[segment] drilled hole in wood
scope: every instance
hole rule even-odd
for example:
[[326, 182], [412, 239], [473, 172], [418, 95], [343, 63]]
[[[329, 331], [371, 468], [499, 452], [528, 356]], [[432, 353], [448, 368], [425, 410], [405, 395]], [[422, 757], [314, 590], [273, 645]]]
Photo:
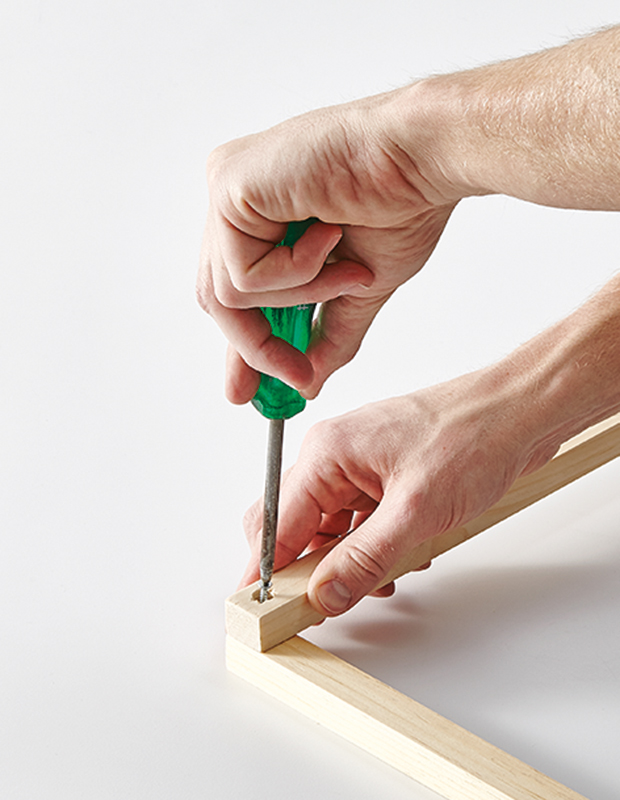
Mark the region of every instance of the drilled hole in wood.
[[[260, 602], [261, 588], [257, 588], [250, 598], [254, 601]], [[266, 601], [273, 599], [273, 590], [267, 590], [266, 595]]]

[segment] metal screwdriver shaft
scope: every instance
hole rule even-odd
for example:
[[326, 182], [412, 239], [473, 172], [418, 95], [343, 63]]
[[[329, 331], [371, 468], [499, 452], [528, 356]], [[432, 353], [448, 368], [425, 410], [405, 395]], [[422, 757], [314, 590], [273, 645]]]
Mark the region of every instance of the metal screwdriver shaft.
[[[273, 376], [264, 373], [252, 402], [259, 412], [270, 421], [264, 500], [264, 514], [260, 562], [260, 586], [257, 598], [261, 603], [269, 599], [275, 554], [282, 456], [284, 421], [301, 412], [307, 401], [294, 389]], [[283, 339], [304, 353], [309, 343], [315, 304], [302, 304], [289, 307], [261, 308], [271, 326], [273, 335]], [[279, 246], [292, 247], [314, 221], [309, 219], [289, 223], [285, 237]]]
[[274, 563], [276, 540], [283, 441], [284, 419], [271, 419], [269, 426], [269, 431], [265, 485], [263, 526], [260, 565], [260, 584], [259, 602], [265, 602], [269, 597]]

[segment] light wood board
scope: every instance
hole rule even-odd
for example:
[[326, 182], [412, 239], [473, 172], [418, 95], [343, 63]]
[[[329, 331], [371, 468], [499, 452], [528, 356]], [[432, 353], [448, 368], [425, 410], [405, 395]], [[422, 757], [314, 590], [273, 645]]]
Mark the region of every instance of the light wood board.
[[299, 637], [294, 637], [264, 654], [228, 636], [227, 642], [227, 665], [231, 671], [350, 741], [449, 800], [587, 800], [580, 795], [344, 661]]

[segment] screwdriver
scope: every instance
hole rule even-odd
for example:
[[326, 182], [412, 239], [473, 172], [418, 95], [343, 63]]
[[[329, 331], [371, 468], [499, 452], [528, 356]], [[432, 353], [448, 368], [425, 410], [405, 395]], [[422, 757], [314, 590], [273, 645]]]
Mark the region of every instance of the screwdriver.
[[[283, 444], [284, 420], [295, 416], [305, 408], [306, 400], [293, 388], [273, 376], [262, 374], [259, 387], [251, 403], [269, 422], [269, 429], [264, 498], [264, 509], [260, 564], [260, 585], [258, 600], [262, 603], [270, 598], [275, 555]], [[285, 340], [304, 353], [309, 343], [315, 304], [303, 304], [280, 308], [265, 307], [261, 309], [271, 326], [274, 335]], [[285, 236], [278, 246], [292, 247], [316, 219], [310, 219], [289, 223]]]

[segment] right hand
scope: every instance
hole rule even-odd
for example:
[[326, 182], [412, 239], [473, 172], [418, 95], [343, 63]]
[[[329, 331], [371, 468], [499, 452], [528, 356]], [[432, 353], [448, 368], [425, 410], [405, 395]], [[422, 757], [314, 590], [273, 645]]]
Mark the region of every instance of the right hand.
[[[272, 374], [297, 388], [307, 399], [316, 396], [327, 377], [354, 356], [373, 318], [395, 289], [419, 271], [430, 255], [458, 199], [453, 189], [428, 176], [441, 173], [431, 161], [424, 146], [419, 153], [405, 152], [396, 133], [400, 123], [397, 92], [340, 106], [315, 111], [283, 123], [267, 131], [236, 140], [213, 151], [208, 166], [210, 201], [204, 237], [197, 290], [200, 304], [213, 317], [230, 342], [227, 376], [227, 396], [233, 403], [246, 403], [257, 390], [260, 371]], [[324, 304], [306, 356], [273, 335], [258, 306], [284, 306], [312, 302]], [[283, 237], [287, 222], [312, 217], [322, 220], [307, 231], [293, 249], [274, 247]], [[418, 137], [428, 144], [430, 134], [421, 124]], [[408, 143], [418, 135], [407, 128]]]

